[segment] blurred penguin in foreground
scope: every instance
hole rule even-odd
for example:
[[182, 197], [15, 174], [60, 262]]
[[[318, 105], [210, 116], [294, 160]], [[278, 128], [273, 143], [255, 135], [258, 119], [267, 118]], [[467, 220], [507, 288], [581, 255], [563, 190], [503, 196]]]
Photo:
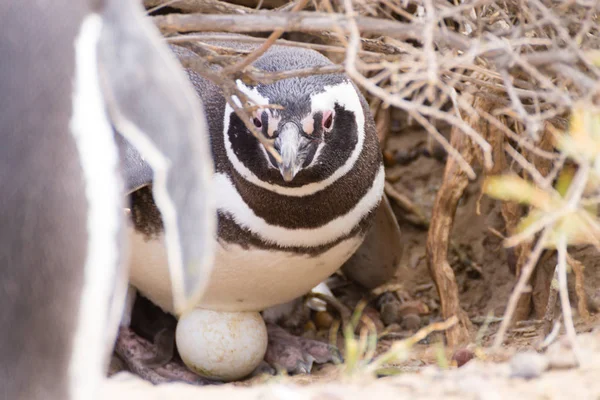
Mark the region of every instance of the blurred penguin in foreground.
[[[78, 1], [68, 3], [27, 0], [0, 4], [2, 72], [0, 76], [0, 120], [2, 125], [0, 151], [0, 353], [0, 399], [94, 399], [104, 376], [121, 317], [127, 284], [124, 243], [123, 182], [113, 128], [117, 129], [152, 167], [155, 178], [153, 190], [159, 207], [164, 215], [175, 307], [184, 310], [200, 296], [213, 253], [207, 238], [214, 236], [214, 214], [206, 197], [212, 168], [206, 135], [197, 134], [206, 130], [202, 107], [172, 55], [160, 41], [159, 34], [144, 16], [141, 6], [134, 0]], [[194, 247], [188, 242], [194, 236]]]

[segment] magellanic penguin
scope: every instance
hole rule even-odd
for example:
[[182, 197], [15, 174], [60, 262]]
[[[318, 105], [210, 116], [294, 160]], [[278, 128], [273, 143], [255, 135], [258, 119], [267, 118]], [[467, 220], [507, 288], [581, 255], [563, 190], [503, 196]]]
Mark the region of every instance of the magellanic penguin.
[[[187, 282], [176, 301], [184, 309], [186, 300], [198, 295], [206, 264], [189, 262], [201, 251], [210, 258], [211, 245], [203, 246], [202, 237], [212, 235], [214, 220], [203, 195], [190, 207], [176, 191], [209, 192], [212, 164], [206, 138], [197, 134], [206, 128], [201, 106], [185, 76], [151, 24], [143, 20], [143, 9], [133, 1], [90, 1], [62, 2], [25, 0], [0, 4], [2, 72], [0, 76], [0, 138], [0, 267], [0, 398], [15, 400], [87, 400], [96, 398], [104, 376], [122, 312], [127, 282], [123, 248], [124, 234], [123, 187], [112, 123], [137, 127], [131, 139], [138, 151], [150, 160], [157, 157], [169, 161], [182, 151], [193, 152], [196, 160], [183, 180], [175, 178], [165, 192], [178, 212], [190, 214], [204, 221], [188, 232], [178, 226], [184, 263], [193, 267], [176, 271], [173, 276]], [[129, 51], [131, 46], [141, 50], [136, 61], [119, 58], [114, 50]], [[178, 138], [155, 152], [152, 144], [166, 133]], [[161, 107], [161, 117], [155, 117], [159, 130], [145, 125], [154, 111], [153, 107]], [[123, 92], [135, 97], [139, 108], [132, 110], [122, 106], [127, 99]], [[192, 253], [185, 248], [185, 240], [192, 233], [199, 248]], [[143, 83], [130, 78], [137, 73]], [[144, 89], [145, 96], [135, 95]], [[117, 35], [122, 43], [113, 42]]]
[[[188, 70], [188, 75], [205, 105], [215, 165], [214, 186], [218, 217], [215, 264], [207, 289], [197, 306], [202, 309], [230, 312], [260, 311], [292, 300], [305, 294], [343, 265], [360, 246], [371, 226], [380, 203], [383, 195], [384, 171], [374, 123], [367, 102], [345, 74], [318, 75], [281, 80], [269, 85], [248, 86], [238, 80], [238, 87], [259, 106], [253, 114], [253, 123], [266, 137], [272, 139], [282, 161], [278, 162], [250, 133], [242, 121], [227, 103], [220, 89], [194, 71]], [[132, 250], [130, 278], [132, 284], [144, 295], [164, 310], [180, 317], [173, 308], [164, 252], [161, 219], [148, 188], [143, 188], [132, 194], [132, 228], [130, 232]], [[256, 68], [267, 71], [284, 71], [332, 64], [328, 59], [316, 51], [274, 45], [253, 64]], [[230, 41], [208, 41], [211, 45], [250, 50], [253, 46], [241, 44], [234, 39]], [[193, 53], [182, 47], [172, 47], [178, 56], [193, 57]], [[389, 247], [398, 248], [397, 235], [390, 235]], [[281, 105], [280, 109], [267, 107], [275, 104]]]

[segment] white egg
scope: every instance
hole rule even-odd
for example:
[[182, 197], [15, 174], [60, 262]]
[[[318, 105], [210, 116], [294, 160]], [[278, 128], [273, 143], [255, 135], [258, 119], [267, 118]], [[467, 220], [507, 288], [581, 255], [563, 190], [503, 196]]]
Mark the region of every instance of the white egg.
[[267, 333], [266, 326], [259, 312], [223, 312], [201, 309], [195, 309], [180, 317], [178, 323], [176, 331], [176, 341], [177, 347], [183, 361], [191, 370], [204, 377], [217, 380], [229, 381], [243, 378], [252, 372], [262, 361], [266, 352], [267, 344]]

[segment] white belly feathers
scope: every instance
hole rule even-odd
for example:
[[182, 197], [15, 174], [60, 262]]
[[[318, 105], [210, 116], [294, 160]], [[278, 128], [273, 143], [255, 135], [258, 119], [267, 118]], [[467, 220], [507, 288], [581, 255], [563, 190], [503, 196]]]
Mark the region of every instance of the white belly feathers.
[[[362, 242], [362, 238], [351, 238], [314, 257], [295, 253], [242, 247], [234, 244], [223, 246], [219, 243], [216, 249], [215, 264], [209, 284], [199, 307], [220, 311], [260, 311], [271, 306], [287, 302], [306, 293], [338, 269], [354, 252]], [[147, 241], [142, 235], [130, 227], [130, 240], [132, 251], [130, 262], [130, 281], [139, 291], [164, 310], [173, 313], [170, 281], [163, 239]]]

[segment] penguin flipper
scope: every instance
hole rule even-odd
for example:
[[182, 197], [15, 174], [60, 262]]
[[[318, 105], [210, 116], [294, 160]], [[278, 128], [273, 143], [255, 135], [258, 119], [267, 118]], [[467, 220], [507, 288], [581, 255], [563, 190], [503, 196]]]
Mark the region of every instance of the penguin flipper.
[[377, 210], [374, 222], [367, 234], [363, 243], [350, 259], [343, 265], [342, 272], [350, 279], [368, 289], [372, 289], [389, 281], [395, 276], [402, 254], [401, 230], [387, 198], [384, 194]]
[[216, 228], [216, 216], [211, 199], [211, 185], [213, 166], [208, 139], [208, 130], [202, 106], [183, 70], [162, 40], [158, 31], [145, 16], [140, 3], [132, 1], [107, 0], [103, 13], [103, 25], [99, 48], [100, 77], [109, 114], [114, 127], [122, 135], [135, 151], [130, 154], [130, 171], [135, 178], [127, 181], [129, 191], [152, 180], [153, 197], [161, 213], [164, 227], [175, 312], [179, 315], [196, 304], [202, 294], [212, 268], [213, 245]]

